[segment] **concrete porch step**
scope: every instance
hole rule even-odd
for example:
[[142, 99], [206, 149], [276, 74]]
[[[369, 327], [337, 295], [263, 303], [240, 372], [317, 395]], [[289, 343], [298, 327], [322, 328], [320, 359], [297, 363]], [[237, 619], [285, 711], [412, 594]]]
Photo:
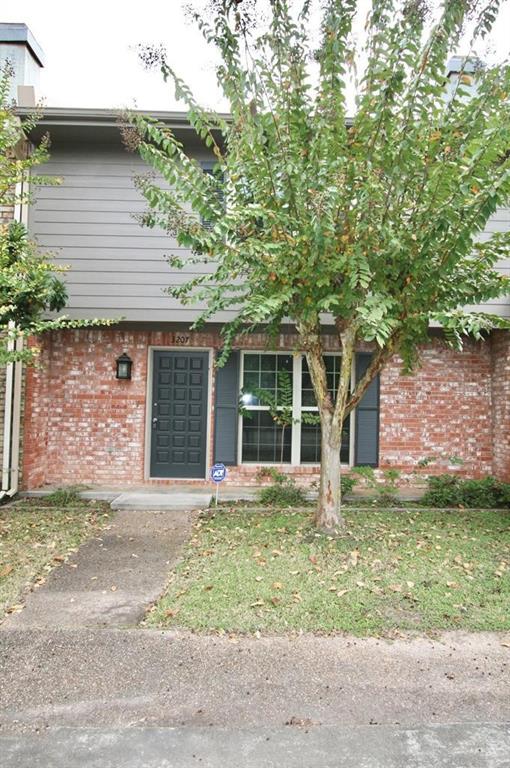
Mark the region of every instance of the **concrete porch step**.
[[111, 503], [111, 508], [115, 510], [140, 510], [153, 511], [186, 510], [206, 508], [210, 505], [212, 494], [206, 491], [190, 490], [186, 491], [169, 489], [165, 491], [149, 491], [127, 492], [119, 494]]

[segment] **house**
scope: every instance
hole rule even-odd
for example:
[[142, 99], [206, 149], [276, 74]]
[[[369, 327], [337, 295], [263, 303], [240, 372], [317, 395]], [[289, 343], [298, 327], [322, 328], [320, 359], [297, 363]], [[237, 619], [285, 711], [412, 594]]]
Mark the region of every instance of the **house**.
[[[51, 134], [51, 159], [41, 172], [62, 178], [61, 185], [41, 188], [26, 215], [30, 232], [44, 250], [53, 252], [58, 263], [70, 265], [65, 277], [69, 294], [68, 315], [75, 318], [112, 318], [118, 321], [110, 327], [51, 332], [42, 340], [39, 366], [25, 371], [21, 471], [23, 488], [76, 483], [120, 485], [161, 484], [204, 481], [213, 462], [228, 464], [230, 481], [242, 484], [254, 483], [261, 467], [276, 465], [303, 481], [318, 478], [321, 437], [317, 425], [301, 423], [301, 413], [315, 408], [305, 357], [299, 352], [293, 327], [282, 328], [276, 349], [267, 349], [264, 332], [251, 335], [220, 370], [213, 366], [221, 344], [220, 328], [230, 316], [221, 313], [200, 331], [189, 330], [200, 309], [184, 307], [164, 293], [164, 287], [188, 278], [195, 266], [173, 273], [164, 257], [181, 249], [164, 231], [143, 229], [135, 218], [145, 207], [132, 179], [146, 169], [139, 157], [126, 151], [121, 139], [117, 114], [108, 110], [47, 108], [32, 138], [36, 141], [47, 131]], [[440, 329], [431, 329], [429, 342], [422, 350], [422, 366], [414, 376], [401, 376], [399, 357], [392, 359], [346, 424], [341, 458], [346, 467], [361, 464], [398, 469], [405, 473], [453, 471], [475, 477], [491, 474], [510, 481], [510, 331], [494, 331], [484, 343], [466, 339], [462, 353], [446, 347]], [[287, 371], [292, 384], [294, 424], [284, 430], [273, 423], [267, 407], [248, 395], [255, 385], [273, 390], [278, 386], [278, 371]], [[154, 115], [171, 127], [191, 155], [200, 159], [206, 168], [212, 158], [196, 136], [183, 113], [167, 112]], [[333, 387], [338, 363], [338, 348], [333, 328], [323, 327], [329, 377]], [[489, 231], [509, 229], [510, 210], [501, 210], [490, 220]], [[366, 366], [371, 348], [359, 348], [353, 377], [359, 376]], [[12, 429], [4, 443], [4, 468], [16, 472], [7, 454], [12, 443]], [[493, 311], [510, 318], [510, 298], [490, 307]], [[30, 42], [22, 29], [16, 44], [31, 52]], [[12, 394], [5, 413], [12, 419]], [[510, 273], [509, 260], [500, 267]]]

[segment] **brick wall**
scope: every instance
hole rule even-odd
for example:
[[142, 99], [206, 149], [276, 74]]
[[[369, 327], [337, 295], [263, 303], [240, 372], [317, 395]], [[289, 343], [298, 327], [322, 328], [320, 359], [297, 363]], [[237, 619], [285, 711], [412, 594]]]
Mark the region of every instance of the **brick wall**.
[[[47, 483], [91, 483], [134, 485], [144, 482], [147, 362], [149, 346], [174, 346], [174, 334], [168, 332], [89, 329], [54, 333], [46, 337], [41, 356], [41, 366], [28, 372], [25, 420], [26, 437], [24, 470], [26, 487], [35, 487]], [[502, 346], [508, 351], [508, 335], [493, 344], [468, 342], [461, 353], [448, 349], [441, 340], [435, 339], [424, 348], [421, 367], [415, 376], [400, 376], [400, 360], [395, 357], [381, 375], [380, 460], [382, 468], [395, 467], [407, 472], [413, 472], [422, 458], [434, 458], [426, 472], [454, 471], [476, 477], [493, 471], [492, 445], [493, 435], [491, 372], [501, 365], [494, 362], [494, 351]], [[115, 380], [115, 360], [126, 349], [133, 360], [133, 379], [128, 382]], [[221, 344], [219, 334], [211, 332], [189, 334], [192, 347], [218, 348]], [[255, 483], [256, 466], [244, 466], [230, 470], [231, 479], [243, 483]], [[300, 481], [308, 481], [317, 476], [317, 467], [306, 466], [292, 470]], [[245, 348], [264, 349], [264, 335], [255, 335], [242, 343]], [[288, 350], [295, 348], [296, 336], [281, 334], [279, 347]], [[334, 337], [326, 337], [325, 349], [336, 350]], [[498, 460], [502, 468], [509, 455], [500, 449]], [[498, 406], [508, 421], [508, 393], [506, 389], [507, 404]], [[452, 457], [462, 460], [462, 464], [452, 463]], [[211, 457], [213, 436], [211, 428], [210, 451]], [[171, 480], [154, 481], [164, 485]]]
[[491, 337], [492, 386], [494, 454], [493, 452], [493, 474], [500, 479], [510, 483], [510, 331], [496, 331]]
[[430, 464], [421, 471], [427, 473], [454, 472], [474, 477], [490, 474], [492, 469], [491, 358], [490, 343], [467, 341], [462, 352], [450, 349], [438, 338], [421, 350], [421, 366], [414, 376], [401, 376], [401, 358], [394, 357], [381, 375], [380, 432], [380, 465], [382, 469], [391, 467], [403, 470], [419, 470], [419, 461], [431, 458]]
[[[106, 330], [88, 330], [62, 331], [46, 334], [41, 353], [41, 366], [28, 371], [25, 416], [26, 443], [24, 457], [24, 484], [31, 488], [47, 483], [92, 483], [122, 485], [135, 485], [144, 482], [144, 466], [148, 346], [172, 346], [174, 334], [157, 332]], [[115, 379], [115, 360], [126, 349], [133, 361], [132, 380], [120, 381]], [[211, 334], [194, 334], [194, 346], [210, 347], [218, 340]]]

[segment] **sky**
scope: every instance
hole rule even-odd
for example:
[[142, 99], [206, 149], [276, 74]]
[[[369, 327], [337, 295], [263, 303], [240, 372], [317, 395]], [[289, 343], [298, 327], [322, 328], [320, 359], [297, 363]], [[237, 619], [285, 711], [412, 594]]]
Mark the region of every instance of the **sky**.
[[[228, 105], [222, 98], [216, 82], [214, 70], [215, 60], [213, 53], [204, 42], [200, 33], [184, 14], [185, 0], [85, 0], [79, 3], [67, 0], [1, 0], [0, 22], [26, 22], [45, 53], [45, 67], [41, 75], [40, 96], [49, 107], [99, 107], [116, 109], [126, 107], [153, 110], [183, 109], [185, 105], [176, 101], [170, 85], [164, 84], [158, 71], [146, 72], [138, 59], [136, 48], [138, 44], [163, 44], [167, 51], [169, 63], [184, 77], [203, 106], [227, 111]], [[510, 0], [505, 0], [494, 34], [494, 56], [507, 55], [510, 35]]]
[[196, 95], [205, 106], [225, 107], [216, 84], [213, 53], [208, 50], [200, 33], [186, 17], [183, 9], [185, 2], [177, 0], [87, 0], [76, 2], [69, 0], [3, 0], [0, 4], [0, 22], [25, 22], [45, 53], [45, 66], [42, 71], [39, 96], [51, 107], [96, 107], [113, 108], [134, 107], [157, 110], [180, 108], [169, 84], [164, 84], [158, 71], [147, 72], [139, 62], [136, 50], [138, 44], [163, 44], [167, 50], [170, 63], [178, 69], [192, 87]]

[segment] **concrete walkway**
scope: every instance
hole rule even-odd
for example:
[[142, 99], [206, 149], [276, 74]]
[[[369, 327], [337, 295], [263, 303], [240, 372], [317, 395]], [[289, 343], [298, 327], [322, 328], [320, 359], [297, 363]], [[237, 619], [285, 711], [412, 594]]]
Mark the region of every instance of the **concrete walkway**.
[[401, 729], [394, 726], [308, 729], [298, 728], [255, 728], [242, 730], [201, 728], [154, 729], [140, 728], [128, 730], [109, 729], [59, 729], [53, 733], [26, 737], [22, 740], [16, 737], [0, 739], [3, 768], [126, 768], [258, 768], [442, 768], [509, 768], [510, 734], [508, 727], [490, 724], [478, 725], [449, 724]]
[[66, 563], [52, 571], [44, 585], [28, 594], [24, 611], [9, 615], [0, 627], [0, 631], [8, 629], [99, 627], [134, 627], [142, 618], [147, 608], [163, 591], [171, 569], [189, 535], [191, 523], [189, 511], [176, 510], [160, 512], [150, 511], [125, 510], [116, 512], [110, 525], [101, 535], [86, 542]]

